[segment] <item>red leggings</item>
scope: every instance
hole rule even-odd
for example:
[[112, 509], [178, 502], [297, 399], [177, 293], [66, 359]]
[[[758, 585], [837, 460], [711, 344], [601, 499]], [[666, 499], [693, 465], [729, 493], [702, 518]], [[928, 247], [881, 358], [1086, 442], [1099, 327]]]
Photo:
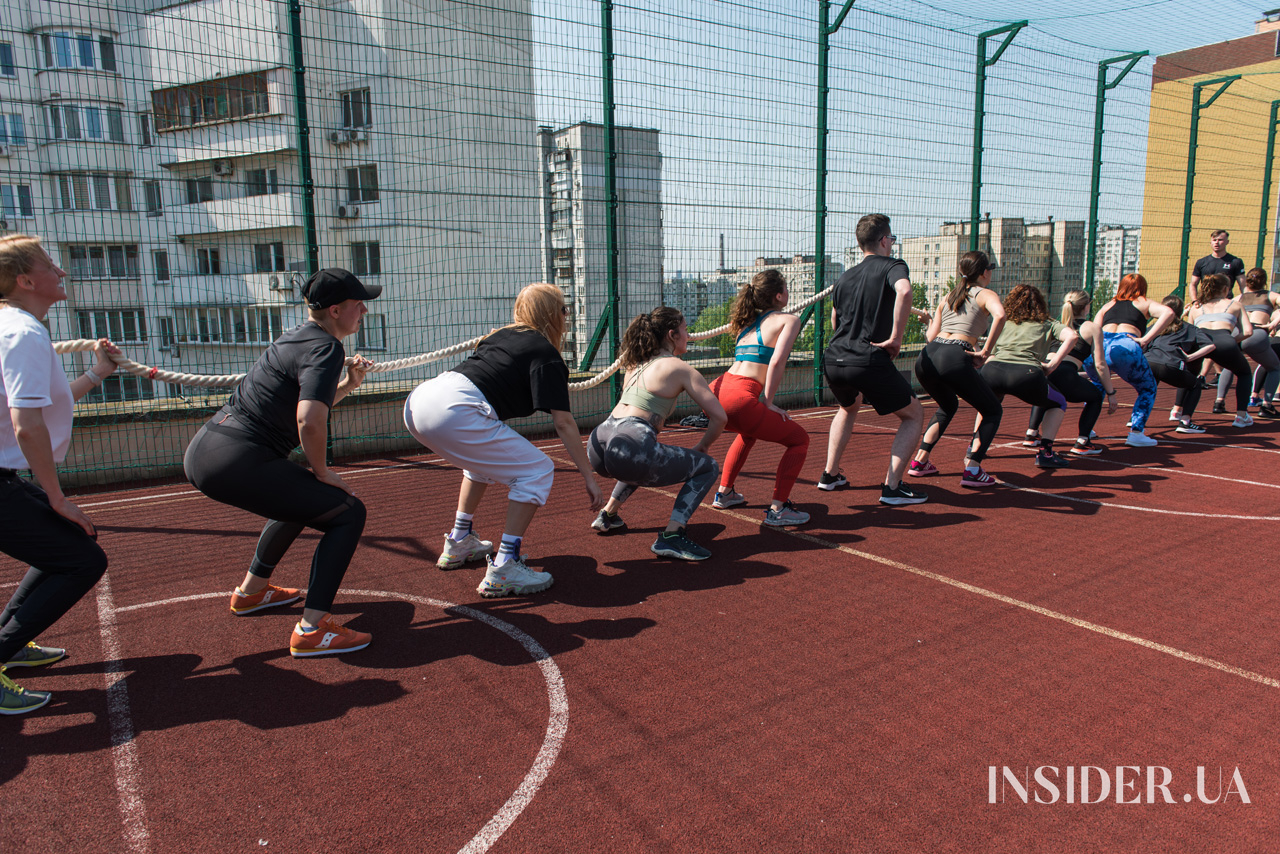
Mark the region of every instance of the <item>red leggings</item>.
[[728, 452], [723, 469], [722, 485], [733, 486], [755, 442], [759, 439], [784, 445], [786, 449], [778, 465], [773, 496], [773, 500], [786, 501], [804, 464], [810, 439], [807, 431], [795, 422], [770, 409], [759, 399], [763, 389], [762, 384], [750, 378], [726, 373], [711, 382], [711, 389], [723, 406], [728, 418], [726, 429], [738, 434]]

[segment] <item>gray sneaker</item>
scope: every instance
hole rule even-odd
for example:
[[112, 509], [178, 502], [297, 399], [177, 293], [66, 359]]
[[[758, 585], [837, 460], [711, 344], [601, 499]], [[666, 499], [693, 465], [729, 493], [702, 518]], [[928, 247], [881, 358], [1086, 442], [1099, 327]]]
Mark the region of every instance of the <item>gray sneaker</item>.
[[553, 577], [548, 573], [535, 571], [528, 568], [523, 557], [508, 561], [500, 567], [495, 567], [491, 557], [487, 557], [488, 568], [484, 579], [476, 591], [485, 598], [495, 598], [510, 595], [527, 595], [547, 590], [553, 583]]
[[688, 538], [682, 530], [675, 534], [663, 533], [659, 535], [651, 547], [651, 551], [657, 556], [689, 561], [700, 561], [711, 557], [711, 552]]
[[712, 506], [718, 509], [726, 509], [747, 503], [746, 498], [732, 489], [727, 492], [716, 492]]
[[620, 531], [625, 530], [626, 525], [618, 513], [611, 516], [602, 509], [591, 524], [591, 528], [601, 534], [607, 535], [616, 531]]
[[62, 648], [50, 647], [43, 647], [33, 642], [29, 642], [24, 648], [20, 649], [7, 664], [8, 667], [35, 667], [50, 664], [60, 660], [66, 656], [66, 650]]
[[801, 525], [807, 523], [810, 519], [810, 514], [799, 510], [788, 500], [777, 511], [771, 508], [766, 510], [763, 524], [772, 527], [783, 527]]
[[51, 694], [25, 689], [13, 682], [0, 667], [0, 715], [13, 715], [22, 714], [41, 708], [51, 700]]

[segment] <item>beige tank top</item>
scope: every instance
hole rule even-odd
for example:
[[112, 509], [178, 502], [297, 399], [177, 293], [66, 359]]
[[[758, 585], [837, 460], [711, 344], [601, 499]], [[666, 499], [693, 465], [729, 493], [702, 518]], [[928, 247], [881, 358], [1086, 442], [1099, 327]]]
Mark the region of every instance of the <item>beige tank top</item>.
[[965, 300], [959, 313], [952, 310], [947, 302], [943, 301], [940, 308], [941, 318], [940, 333], [950, 335], [960, 335], [975, 339], [979, 338], [986, 332], [989, 316], [976, 302], [975, 293], [983, 289], [977, 285], [971, 285], [966, 295]]

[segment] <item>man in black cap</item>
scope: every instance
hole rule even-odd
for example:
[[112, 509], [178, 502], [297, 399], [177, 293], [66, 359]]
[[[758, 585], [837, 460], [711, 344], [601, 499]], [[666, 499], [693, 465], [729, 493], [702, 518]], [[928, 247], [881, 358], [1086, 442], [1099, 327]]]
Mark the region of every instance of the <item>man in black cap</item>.
[[[334, 623], [329, 611], [363, 530], [366, 510], [339, 475], [326, 464], [327, 424], [329, 409], [360, 385], [372, 363], [358, 356], [343, 370], [346, 359], [342, 339], [356, 333], [367, 310], [363, 301], [379, 297], [381, 286], [364, 284], [349, 271], [330, 267], [311, 276], [301, 290], [310, 312], [308, 321], [278, 337], [250, 369], [225, 406], [198, 433], [187, 449], [183, 468], [192, 484], [210, 498], [267, 518], [248, 572], [231, 597], [230, 611], [238, 617], [298, 601], [301, 591], [269, 584], [273, 569], [302, 530], [308, 526], [323, 532], [314, 555], [302, 616], [294, 629], [289, 649], [294, 657], [307, 657], [355, 651], [368, 645], [372, 636]], [[310, 470], [289, 461], [288, 456], [300, 443]]]

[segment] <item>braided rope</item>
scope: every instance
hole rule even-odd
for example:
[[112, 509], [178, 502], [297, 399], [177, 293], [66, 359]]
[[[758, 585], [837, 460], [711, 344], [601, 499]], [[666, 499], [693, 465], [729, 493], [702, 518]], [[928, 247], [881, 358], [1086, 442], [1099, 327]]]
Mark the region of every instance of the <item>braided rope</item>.
[[[230, 387], [238, 384], [246, 374], [212, 375], [191, 374], [166, 370], [136, 362], [121, 354], [109, 354], [110, 358], [122, 369], [138, 377], [193, 387]], [[391, 372], [424, 365], [474, 348], [482, 340], [481, 336], [432, 352], [385, 362], [374, 362], [369, 373]], [[569, 384], [571, 390], [584, 390], [597, 386], [619, 369], [621, 360], [616, 360], [600, 372], [586, 380]], [[54, 343], [54, 349], [58, 354], [93, 351], [97, 344], [97, 340], [73, 339]], [[730, 330], [730, 323], [713, 329], [690, 334], [690, 340], [703, 340], [724, 334]], [[834, 288], [829, 287], [798, 304], [793, 309], [801, 310], [829, 295]], [[346, 364], [352, 364], [355, 358], [349, 358]]]

